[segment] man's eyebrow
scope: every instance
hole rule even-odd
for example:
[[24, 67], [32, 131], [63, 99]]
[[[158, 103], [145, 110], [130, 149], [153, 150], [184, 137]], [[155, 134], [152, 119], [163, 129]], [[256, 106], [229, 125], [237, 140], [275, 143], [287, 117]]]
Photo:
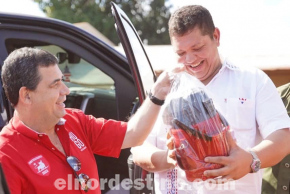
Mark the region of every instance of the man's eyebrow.
[[51, 82], [50, 86], [51, 86], [60, 81], [62, 81], [63, 78], [58, 78], [60, 79], [56, 79]]
[[203, 44], [199, 42], [195, 44], [190, 47], [193, 48], [199, 47], [203, 45]]
[[[201, 42], [199, 42], [195, 44], [190, 46], [190, 49], [195, 49], [203, 46]], [[184, 50], [176, 50], [175, 52], [177, 53], [184, 52]]]

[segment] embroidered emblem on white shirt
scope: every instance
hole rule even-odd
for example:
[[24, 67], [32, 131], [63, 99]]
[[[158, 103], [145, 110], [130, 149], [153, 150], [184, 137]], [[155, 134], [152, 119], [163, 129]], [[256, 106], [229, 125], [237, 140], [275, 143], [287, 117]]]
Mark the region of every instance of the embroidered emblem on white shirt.
[[38, 156], [37, 156], [32, 159], [28, 162], [28, 164], [33, 171], [35, 173], [42, 176], [48, 176], [50, 173], [50, 166], [47, 160], [41, 155], [40, 155]]
[[245, 98], [239, 98], [239, 99], [242, 105], [243, 104], [245, 103], [247, 99]]
[[227, 62], [226, 61], [226, 65], [231, 69], [236, 69], [238, 67], [236, 66], [231, 64]]
[[82, 141], [74, 134], [71, 132], [69, 132], [69, 136], [70, 138], [78, 148], [82, 151], [86, 149], [86, 147]]

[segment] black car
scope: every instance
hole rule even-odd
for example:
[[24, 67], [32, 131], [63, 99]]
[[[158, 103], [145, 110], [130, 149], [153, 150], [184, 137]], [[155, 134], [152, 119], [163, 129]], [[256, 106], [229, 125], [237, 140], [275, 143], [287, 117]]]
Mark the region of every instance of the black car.
[[[127, 58], [93, 35], [69, 23], [55, 19], [34, 17], [30, 16], [6, 14], [0, 13], [0, 64], [2, 65], [7, 56], [15, 49], [27, 46], [39, 48], [47, 50], [56, 55], [59, 59], [59, 66], [65, 76], [66, 84], [70, 89], [71, 93], [67, 96], [66, 107], [78, 108], [93, 116], [126, 121], [136, 110], [143, 101], [146, 95], [146, 92], [151, 86], [155, 80], [155, 76], [140, 39], [131, 23], [125, 14], [112, 2], [112, 11], [115, 18], [117, 31], [125, 51]], [[100, 179], [107, 180], [119, 175], [121, 181], [129, 178], [129, 172], [127, 160], [130, 154], [130, 149], [124, 149], [118, 159], [95, 155], [98, 166]], [[0, 92], [0, 108], [1, 114], [0, 121], [1, 129], [10, 120], [13, 115], [13, 108], [9, 103], [5, 96], [1, 83]], [[112, 192], [106, 183], [102, 188], [102, 193]], [[121, 191], [116, 189], [114, 193], [129, 193], [129, 190]]]

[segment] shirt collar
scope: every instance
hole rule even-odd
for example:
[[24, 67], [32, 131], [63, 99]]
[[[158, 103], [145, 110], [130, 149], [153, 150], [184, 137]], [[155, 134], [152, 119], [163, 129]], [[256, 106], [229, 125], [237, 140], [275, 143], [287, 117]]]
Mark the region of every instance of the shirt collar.
[[[19, 118], [17, 114], [14, 114], [14, 115], [10, 122], [13, 129], [26, 136], [30, 138], [36, 139], [40, 136], [47, 135], [44, 133], [40, 133], [30, 128], [23, 123]], [[64, 125], [66, 121], [65, 119], [61, 118], [57, 124], [55, 125]]]
[[64, 125], [66, 121], [66, 119], [62, 118], [61, 118], [57, 124], [58, 125]]
[[228, 60], [224, 60], [223, 63], [223, 67], [221, 68], [226, 68], [232, 70], [236, 70], [238, 67], [232, 64], [233, 63]]
[[234, 70], [238, 68], [238, 67], [234, 65], [229, 61], [225, 59], [223, 60], [222, 61], [222, 67], [221, 68], [215, 77], [219, 74], [221, 73], [226, 69]]
[[211, 82], [219, 76], [220, 76], [221, 73], [226, 69], [234, 70], [238, 68], [237, 66], [231, 64], [231, 62], [227, 61], [229, 60], [223, 59], [222, 62], [222, 66], [219, 71], [211, 80], [207, 85], [210, 85]]

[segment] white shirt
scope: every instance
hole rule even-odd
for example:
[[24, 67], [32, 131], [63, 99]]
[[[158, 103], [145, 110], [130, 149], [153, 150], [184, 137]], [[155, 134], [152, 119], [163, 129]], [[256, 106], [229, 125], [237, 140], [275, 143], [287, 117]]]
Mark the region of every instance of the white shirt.
[[[286, 110], [275, 86], [268, 76], [261, 70], [254, 68], [245, 68], [235, 66], [226, 61], [216, 76], [205, 87], [206, 93], [212, 98], [216, 108], [226, 119], [234, 133], [237, 143], [241, 148], [246, 149], [253, 147], [273, 132], [279, 129], [290, 127], [290, 120], [287, 114]], [[238, 180], [222, 184], [210, 184], [211, 179], [203, 182], [190, 182], [186, 180], [184, 171], [177, 167], [173, 170], [154, 173], [155, 191], [156, 194], [163, 193], [176, 193], [180, 194], [187, 193], [236, 193], [261, 194], [262, 170], [257, 173], [249, 174]], [[163, 110], [161, 110], [159, 117], [150, 135], [148, 136], [147, 141], [161, 149], [166, 150], [166, 134], [169, 128], [163, 124], [162, 116]]]

